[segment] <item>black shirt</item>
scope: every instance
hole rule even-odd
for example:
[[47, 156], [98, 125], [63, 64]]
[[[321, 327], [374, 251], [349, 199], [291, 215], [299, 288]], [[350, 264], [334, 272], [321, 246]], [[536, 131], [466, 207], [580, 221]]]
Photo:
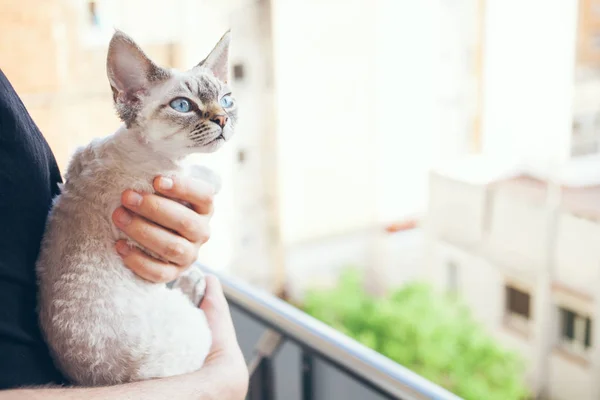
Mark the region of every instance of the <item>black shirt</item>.
[[52, 152], [21, 101], [4, 74], [0, 71], [0, 389], [29, 385], [63, 383], [63, 379], [53, 364], [47, 347], [41, 336], [37, 315], [35, 264], [38, 254], [48, 212], [53, 198], [58, 192], [58, 184], [61, 180], [60, 173]]

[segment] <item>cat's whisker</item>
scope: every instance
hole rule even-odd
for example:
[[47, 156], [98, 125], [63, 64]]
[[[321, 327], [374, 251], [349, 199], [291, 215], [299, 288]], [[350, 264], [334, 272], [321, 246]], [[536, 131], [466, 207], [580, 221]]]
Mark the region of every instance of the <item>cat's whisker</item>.
[[201, 142], [205, 140], [210, 135], [200, 135], [202, 136], [198, 136], [190, 138], [193, 142]]
[[190, 131], [190, 135], [200, 134], [206, 131], [211, 128], [208, 126], [203, 126], [202, 128], [196, 129], [191, 132]]
[[206, 137], [214, 136], [213, 135], [213, 133], [216, 133], [211, 130], [210, 131], [202, 132], [192, 135], [188, 136], [191, 140], [202, 139]]
[[208, 125], [204, 124], [198, 128], [195, 129], [190, 132], [190, 136], [193, 136], [205, 132], [212, 128]]

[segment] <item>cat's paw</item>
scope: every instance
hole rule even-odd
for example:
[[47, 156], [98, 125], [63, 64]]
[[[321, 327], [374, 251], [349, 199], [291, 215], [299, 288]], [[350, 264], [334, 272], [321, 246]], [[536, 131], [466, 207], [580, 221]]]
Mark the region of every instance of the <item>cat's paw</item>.
[[201, 302], [206, 292], [206, 281], [205, 276], [199, 268], [193, 265], [173, 283], [173, 287], [181, 290], [190, 300], [193, 304], [198, 306]]

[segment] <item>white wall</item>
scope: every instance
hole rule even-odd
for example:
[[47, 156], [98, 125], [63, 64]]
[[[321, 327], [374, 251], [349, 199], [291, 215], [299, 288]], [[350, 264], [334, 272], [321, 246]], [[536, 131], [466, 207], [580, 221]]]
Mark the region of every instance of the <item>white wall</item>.
[[598, 100], [600, 97], [600, 80], [596, 78], [592, 79], [583, 79], [574, 82], [574, 103], [573, 108], [574, 114], [584, 115], [595, 114], [599, 112]]
[[482, 238], [486, 206], [486, 187], [482, 185], [473, 185], [448, 178], [432, 173], [430, 183], [428, 223], [433, 232], [454, 243], [473, 244], [480, 242]]
[[[459, 295], [465, 301], [476, 320], [484, 325], [503, 345], [519, 354], [528, 366], [524, 379], [528, 382], [532, 381], [534, 373], [532, 361], [534, 360], [536, 343], [533, 337], [535, 319], [531, 320], [530, 334], [528, 338], [504, 325], [505, 303], [504, 292], [507, 277], [497, 265], [492, 264], [484, 258], [442, 241], [435, 241], [430, 248], [430, 263], [428, 280], [443, 290], [447, 288], [448, 263], [451, 262], [458, 266], [458, 273]], [[531, 307], [534, 307], [532, 291], [532, 300]]]
[[486, 39], [484, 49], [485, 68], [483, 110], [484, 153], [491, 155], [501, 155], [508, 158], [526, 158], [541, 159], [557, 156], [560, 161], [568, 157], [571, 126], [575, 50], [576, 40], [577, 1], [551, 0], [488, 0], [486, 4]]
[[491, 218], [489, 237], [489, 254], [500, 263], [508, 266], [516, 272], [523, 273], [529, 275], [542, 271], [545, 266], [545, 249], [547, 226], [548, 221], [543, 204], [537, 203], [525, 197], [521, 197], [512, 190], [495, 190], [493, 196], [491, 211]]
[[597, 284], [600, 277], [600, 227], [597, 223], [568, 214], [562, 214], [559, 219], [555, 253], [556, 261], [556, 280], [573, 289], [581, 291], [588, 295], [596, 295], [598, 288]]
[[441, 289], [446, 290], [448, 283], [448, 263], [454, 263], [458, 269], [457, 277], [459, 294], [469, 306], [475, 318], [491, 330], [497, 329], [502, 320], [503, 310], [503, 288], [504, 280], [499, 270], [479, 257], [464, 250], [459, 247], [438, 240], [431, 248], [432, 264], [429, 274], [429, 280]]
[[375, 4], [377, 20], [375, 50], [375, 74], [372, 78], [375, 88], [374, 98], [367, 100], [373, 103], [372, 124], [369, 131], [370, 140], [374, 140], [373, 171], [375, 182], [375, 219], [381, 223], [404, 217], [408, 214], [423, 212], [427, 202], [427, 191], [428, 171], [432, 164], [441, 154], [453, 152], [460, 138], [456, 137], [454, 127], [451, 123], [443, 124], [439, 103], [441, 78], [440, 74], [442, 70], [448, 71], [448, 81], [455, 81], [454, 70], [447, 65], [440, 69], [441, 41], [448, 45], [453, 56], [457, 51], [452, 40], [454, 31], [441, 33], [440, 20], [440, 3], [436, 1], [378, 0]]
[[595, 400], [592, 394], [595, 380], [591, 373], [590, 369], [582, 366], [558, 354], [552, 354], [549, 361], [550, 363], [549, 391], [553, 400], [570, 400], [574, 399], [581, 400]]
[[303, 1], [277, 0], [272, 2], [277, 96], [278, 165], [282, 231], [284, 242], [289, 243], [317, 236], [368, 226], [372, 222], [373, 188], [371, 184], [374, 125], [373, 103], [374, 23], [370, 2], [366, 0], [353, 0], [344, 2], [316, 0]]
[[273, 4], [277, 100], [280, 183], [283, 235], [286, 243], [372, 226], [376, 223], [387, 222], [424, 210], [427, 197], [427, 171], [438, 155], [450, 151], [457, 139], [440, 128], [439, 103], [440, 41], [444, 38], [439, 29], [439, 3], [390, 0], [354, 0], [343, 2], [328, 0], [293, 1], [275, 0]]

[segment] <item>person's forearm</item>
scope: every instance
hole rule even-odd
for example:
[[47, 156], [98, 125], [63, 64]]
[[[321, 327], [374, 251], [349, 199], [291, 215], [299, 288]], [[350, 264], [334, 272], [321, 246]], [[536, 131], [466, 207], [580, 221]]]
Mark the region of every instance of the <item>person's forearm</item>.
[[80, 400], [84, 398], [88, 400], [102, 400], [110, 398], [116, 400], [163, 400], [169, 398], [185, 400], [240, 400], [230, 394], [223, 376], [219, 376], [208, 368], [194, 373], [166, 378], [136, 382], [113, 386], [86, 388], [34, 388], [0, 391], [0, 400], [33, 400], [37, 399], [52, 400]]

